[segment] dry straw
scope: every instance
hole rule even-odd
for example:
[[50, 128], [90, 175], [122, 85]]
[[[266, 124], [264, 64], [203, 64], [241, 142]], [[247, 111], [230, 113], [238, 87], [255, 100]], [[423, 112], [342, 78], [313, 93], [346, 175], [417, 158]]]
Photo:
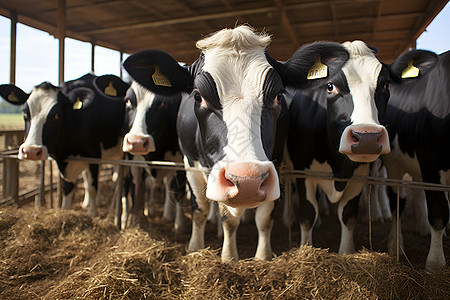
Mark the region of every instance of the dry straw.
[[17, 209], [9, 208], [0, 212], [0, 298], [7, 299], [216, 299], [450, 299], [450, 272], [446, 270], [438, 274], [433, 274], [398, 263], [387, 254], [365, 251], [351, 255], [338, 255], [327, 250], [310, 247], [303, 247], [291, 250], [269, 261], [244, 260], [234, 263], [221, 263], [217, 250], [204, 250], [191, 254], [186, 254], [183, 247], [166, 240], [151, 228], [130, 229], [120, 233], [109, 220], [91, 219], [83, 214], [70, 211], [62, 212], [54, 210], [38, 211], [31, 209]]

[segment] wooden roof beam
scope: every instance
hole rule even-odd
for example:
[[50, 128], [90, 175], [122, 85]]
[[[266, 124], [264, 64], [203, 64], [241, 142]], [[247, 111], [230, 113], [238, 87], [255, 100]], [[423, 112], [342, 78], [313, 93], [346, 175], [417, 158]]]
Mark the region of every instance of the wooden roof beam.
[[276, 7], [264, 7], [262, 8], [258, 8], [245, 10], [233, 11], [211, 14], [186, 17], [169, 19], [157, 21], [147, 22], [141, 22], [137, 24], [133, 24], [114, 26], [109, 27], [100, 29], [83, 31], [82, 34], [89, 35], [101, 34], [110, 32], [123, 31], [137, 29], [156, 27], [195, 22], [216, 19], [231, 17], [235, 17], [240, 15], [255, 14], [259, 14], [272, 12], [276, 12]]
[[287, 33], [289, 37], [291, 42], [295, 48], [299, 48], [299, 43], [297, 37], [290, 21], [286, 13], [282, 0], [274, 0], [275, 3], [277, 8], [278, 13], [280, 17], [282, 26]]

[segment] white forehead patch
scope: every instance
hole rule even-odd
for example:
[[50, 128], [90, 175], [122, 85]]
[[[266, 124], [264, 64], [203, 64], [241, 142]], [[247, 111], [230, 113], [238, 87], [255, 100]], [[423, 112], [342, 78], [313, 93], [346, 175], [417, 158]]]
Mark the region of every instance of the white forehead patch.
[[217, 91], [223, 110], [223, 118], [228, 130], [228, 144], [224, 150], [227, 159], [246, 159], [267, 160], [262, 144], [260, 131], [261, 113], [263, 102], [263, 84], [271, 67], [265, 55], [265, 50], [271, 38], [264, 34], [260, 35], [246, 27], [239, 27], [232, 30], [226, 30], [197, 43], [197, 46], [204, 52], [204, 63], [203, 70], [208, 72], [215, 81]]
[[353, 42], [346, 42], [342, 45], [346, 47], [350, 54], [350, 58], [342, 69], [346, 77], [350, 91], [352, 95], [354, 105], [354, 109], [351, 118], [353, 124], [379, 124], [377, 110], [374, 97], [378, 79], [382, 66], [371, 49], [362, 41], [355, 41]]
[[133, 82], [131, 86], [135, 94], [137, 103], [135, 119], [134, 119], [132, 127], [130, 130], [130, 134], [135, 135], [146, 136], [149, 134], [147, 133], [146, 116], [147, 111], [151, 106], [155, 98], [155, 94], [151, 92], [142, 86], [135, 82]]
[[23, 144], [25, 146], [43, 146], [42, 136], [43, 134], [43, 128], [48, 115], [50, 111], [57, 102], [57, 98], [58, 90], [53, 89], [49, 89], [35, 88], [27, 101], [30, 112], [30, 127], [29, 132], [25, 141]]
[[32, 92], [27, 102], [30, 110], [30, 116], [32, 119], [39, 115], [43, 115], [47, 116], [52, 107], [56, 104], [57, 100], [57, 96], [58, 90], [53, 89], [49, 89], [35, 88]]

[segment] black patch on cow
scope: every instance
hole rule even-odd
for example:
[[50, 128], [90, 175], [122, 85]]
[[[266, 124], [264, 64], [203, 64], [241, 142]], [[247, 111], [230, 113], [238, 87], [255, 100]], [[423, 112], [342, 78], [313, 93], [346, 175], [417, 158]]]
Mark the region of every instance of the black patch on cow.
[[218, 94], [216, 85], [214, 80], [210, 73], [205, 71], [198, 74], [195, 78], [194, 84], [195, 88], [199, 91], [200, 95], [207, 101], [208, 107], [212, 110], [222, 110], [222, 105]]
[[58, 88], [50, 83], [51, 82], [43, 82], [40, 84], [35, 86], [36, 89], [51, 90], [57, 90]]
[[300, 202], [299, 203], [298, 218], [299, 216], [300, 223], [309, 228], [313, 226], [316, 216], [316, 212], [314, 207], [306, 198], [305, 180], [300, 178], [297, 178], [297, 184]]
[[66, 195], [70, 193], [74, 188], [74, 183], [69, 182], [63, 179], [63, 189], [64, 195]]
[[[260, 126], [262, 143], [265, 153], [269, 160], [274, 160], [273, 156], [275, 144], [275, 139], [281, 137], [276, 135], [278, 126], [278, 120], [283, 110], [283, 106], [285, 106], [285, 114], [287, 113], [283, 94], [284, 90], [284, 86], [278, 73], [274, 70], [270, 69], [265, 79], [263, 86], [263, 105], [261, 113], [261, 124]], [[281, 134], [284, 136], [287, 131]], [[282, 140], [278, 141], [284, 144]]]
[[378, 77], [376, 91], [375, 89], [375, 94], [374, 98], [378, 113], [378, 119], [381, 125], [385, 123], [385, 116], [387, 104], [390, 96], [389, 85], [390, 87], [390, 80], [389, 71], [385, 65], [383, 64], [382, 68]]
[[156, 148], [156, 152], [151, 152], [144, 157], [148, 160], [163, 160], [167, 152], [171, 152], [174, 154], [179, 150], [178, 141], [178, 137], [176, 129], [176, 125], [178, 112], [181, 101], [181, 94], [178, 94], [172, 97], [167, 97], [156, 95], [152, 104], [152, 105], [146, 113], [146, 122], [148, 134], [152, 136], [154, 140]]
[[356, 221], [356, 218], [358, 210], [360, 195], [359, 195], [354, 198], [348, 201], [348, 203], [344, 206], [342, 214], [342, 222], [348, 226], [353, 226]]
[[[397, 194], [398, 193], [394, 192], [393, 187], [389, 187], [391, 186], [387, 187], [387, 191], [389, 199], [390, 207], [391, 211], [394, 212], [395, 215], [397, 211]], [[399, 197], [399, 210], [400, 216], [404, 210], [406, 202], [406, 198]]]
[[427, 200], [428, 220], [430, 224], [434, 229], [439, 230], [443, 230], [447, 225], [449, 221], [449, 203], [445, 196], [444, 192], [434, 191], [430, 191], [425, 191]]

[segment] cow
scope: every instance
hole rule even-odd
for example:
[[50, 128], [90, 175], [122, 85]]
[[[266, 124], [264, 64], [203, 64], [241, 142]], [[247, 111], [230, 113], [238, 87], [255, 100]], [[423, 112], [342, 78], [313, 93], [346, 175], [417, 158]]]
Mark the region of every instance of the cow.
[[[414, 57], [414, 51], [404, 53], [402, 61], [394, 62], [397, 72], [397, 76], [393, 77], [390, 88], [391, 96], [386, 109], [385, 119], [391, 142], [391, 153], [383, 158], [389, 177], [401, 179], [405, 172], [411, 175], [414, 180], [446, 185], [450, 185], [450, 142], [448, 137], [450, 129], [450, 52], [445, 52], [438, 56], [433, 53], [421, 51], [422, 56]], [[431, 227], [431, 242], [425, 266], [428, 271], [435, 271], [445, 268], [446, 262], [443, 246], [443, 237], [445, 229], [449, 221], [449, 205], [448, 192], [425, 190], [428, 221]], [[397, 219], [397, 189], [389, 187], [388, 192], [391, 204], [393, 219]], [[391, 252], [397, 247], [397, 232], [394, 227], [391, 231], [389, 247]], [[405, 205], [405, 197], [400, 196], [400, 214], [403, 210]], [[402, 243], [401, 234], [398, 239]]]
[[[304, 179], [300, 178], [296, 179], [300, 200], [299, 215], [301, 234], [301, 245], [312, 244], [312, 230], [318, 218], [318, 204], [316, 193], [318, 186], [324, 191], [331, 203], [338, 203], [338, 216], [341, 226], [339, 253], [353, 253], [355, 249], [353, 238], [353, 230], [356, 220], [359, 198], [364, 185], [358, 182], [345, 182], [354, 175], [369, 175], [371, 162], [390, 152], [388, 132], [383, 125], [385, 112], [389, 97], [389, 81], [398, 75], [398, 66], [403, 64], [405, 58], [401, 56], [390, 65], [384, 64], [375, 57], [376, 50], [361, 41], [343, 42], [343, 46], [350, 52], [350, 58], [338, 75], [331, 79], [326, 86], [318, 89], [288, 90], [286, 98], [290, 100], [290, 122], [287, 147], [294, 169], [315, 171], [332, 173], [337, 179], [333, 180], [312, 177]], [[419, 51], [412, 51], [409, 57], [419, 59], [423, 53]]]
[[115, 75], [96, 76], [92, 74], [87, 74], [79, 78], [63, 83], [59, 88], [46, 81], [38, 85], [28, 94], [14, 85], [0, 85], [0, 95], [11, 104], [20, 105], [25, 104], [23, 109], [25, 124], [26, 139], [19, 149], [18, 158], [30, 160], [45, 160], [50, 155], [57, 163], [61, 175], [64, 181], [62, 209], [70, 209], [74, 193], [74, 183], [83, 170], [86, 188], [85, 202], [89, 203], [89, 216], [97, 216], [96, 201], [98, 181], [98, 165], [84, 162], [66, 160], [71, 157], [83, 157], [113, 159], [122, 158], [121, 144], [123, 135], [122, 131], [125, 113], [125, 105], [124, 98], [128, 85]]
[[[270, 238], [273, 222], [271, 215], [275, 200], [280, 197], [278, 174], [272, 159], [277, 121], [284, 105], [283, 94], [285, 86], [301, 87], [324, 84], [329, 76], [333, 76], [348, 58], [348, 53], [339, 43], [321, 42], [304, 46], [297, 50], [290, 59], [283, 63], [273, 58], [266, 52], [272, 38], [267, 34], [258, 32], [249, 26], [241, 25], [231, 29], [225, 28], [200, 40], [195, 44], [201, 53], [198, 59], [190, 66], [181, 66], [175, 59], [165, 52], [153, 49], [141, 51], [130, 56], [124, 63], [125, 68], [134, 80], [156, 94], [171, 95], [179, 93], [183, 95], [177, 120], [177, 131], [186, 169], [186, 176], [195, 200], [192, 221], [192, 232], [188, 247], [189, 252], [204, 248], [204, 232], [210, 201], [218, 202], [223, 219], [224, 238], [221, 258], [225, 261], [239, 259], [236, 242], [236, 232], [239, 225], [239, 217], [246, 208], [257, 208], [255, 217], [258, 230], [258, 243], [255, 258], [268, 260], [272, 257]], [[308, 80], [307, 75], [319, 55], [327, 66], [324, 77]]]
[[[165, 160], [178, 162], [182, 162], [182, 156], [179, 149], [176, 128], [176, 121], [179, 107], [181, 100], [181, 93], [170, 97], [155, 94], [150, 91], [136, 82], [133, 81], [125, 97], [126, 103], [126, 108], [129, 122], [127, 131], [123, 141], [123, 151], [139, 157], [149, 161], [161, 161]], [[163, 183], [166, 191], [166, 197], [165, 208], [163, 218], [170, 221], [173, 217], [171, 211], [173, 202], [177, 203], [176, 207], [175, 228], [176, 231], [183, 227], [183, 208], [180, 203], [184, 196], [185, 183], [186, 179], [183, 171], [176, 172], [165, 170], [148, 170], [148, 178], [150, 178], [150, 187], [151, 191], [148, 203], [148, 215], [154, 215], [153, 201], [155, 196], [154, 190], [156, 185]], [[126, 199], [121, 199], [125, 203]]]

